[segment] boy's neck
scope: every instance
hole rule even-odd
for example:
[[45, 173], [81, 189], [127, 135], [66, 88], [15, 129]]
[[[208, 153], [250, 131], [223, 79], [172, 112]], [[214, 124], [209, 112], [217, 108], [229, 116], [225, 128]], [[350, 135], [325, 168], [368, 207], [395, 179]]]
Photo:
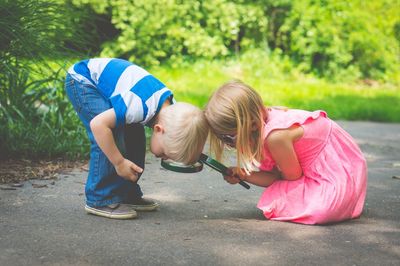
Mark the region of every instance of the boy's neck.
[[164, 108], [170, 105], [171, 105], [170, 99], [168, 98], [167, 98], [162, 105], [160, 109], [160, 111]]

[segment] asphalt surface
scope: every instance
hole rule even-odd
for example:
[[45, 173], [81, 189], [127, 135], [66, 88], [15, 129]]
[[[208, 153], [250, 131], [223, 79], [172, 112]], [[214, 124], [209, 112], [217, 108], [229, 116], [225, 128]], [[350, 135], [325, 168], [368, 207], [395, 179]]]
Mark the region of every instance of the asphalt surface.
[[[255, 206], [263, 188], [253, 187], [247, 190], [238, 185], [233, 186], [225, 183], [217, 172], [208, 168], [197, 174], [178, 174], [161, 169], [159, 160], [149, 155], [141, 183], [146, 196], [156, 200], [161, 204], [157, 212], [141, 213], [136, 220], [118, 221], [86, 214], [84, 210], [84, 184], [87, 173], [80, 170], [60, 174], [57, 180], [31, 180], [15, 190], [0, 190], [0, 265], [400, 265], [400, 180], [392, 177], [400, 175], [400, 124], [391, 124], [360, 122], [339, 122], [343, 127], [354, 136], [365, 154], [369, 165], [368, 193], [364, 212], [360, 219], [324, 226], [311, 226], [282, 222], [267, 221]], [[37, 187], [41, 184], [46, 187]]]

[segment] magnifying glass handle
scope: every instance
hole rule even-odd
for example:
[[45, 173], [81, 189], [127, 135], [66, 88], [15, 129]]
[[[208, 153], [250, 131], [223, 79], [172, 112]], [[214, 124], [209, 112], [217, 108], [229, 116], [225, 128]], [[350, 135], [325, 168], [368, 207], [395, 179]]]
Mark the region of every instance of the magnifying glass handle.
[[[199, 161], [207, 165], [213, 169], [219, 172], [224, 175], [229, 176], [230, 176], [234, 173], [231, 172], [229, 173], [231, 170], [224, 165], [215, 160], [208, 156], [203, 153], [200, 156]], [[250, 190], [250, 186], [248, 184], [241, 180], [239, 183], [241, 185], [245, 188]], [[234, 176], [237, 177], [240, 181], [240, 177], [236, 175]]]
[[250, 186], [248, 184], [241, 180], [239, 183], [241, 185], [245, 188], [248, 189], [250, 189]]
[[[248, 189], [250, 189], [250, 187], [247, 183], [240, 179], [240, 177], [236, 174], [234, 175], [233, 176], [240, 180], [239, 184], [245, 188]], [[233, 173], [232, 170], [228, 169], [224, 172], [226, 172], [226, 175], [228, 175], [232, 176]]]

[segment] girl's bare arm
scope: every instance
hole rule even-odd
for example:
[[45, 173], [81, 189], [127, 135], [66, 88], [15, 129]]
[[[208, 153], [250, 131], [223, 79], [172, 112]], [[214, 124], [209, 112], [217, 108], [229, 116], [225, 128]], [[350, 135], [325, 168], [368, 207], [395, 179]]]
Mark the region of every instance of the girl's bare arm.
[[243, 179], [247, 182], [251, 183], [255, 185], [263, 187], [267, 187], [269, 186], [275, 181], [280, 179], [280, 175], [278, 171], [270, 171], [272, 172], [265, 171], [262, 171], [258, 172], [253, 172], [249, 175], [242, 178]]
[[283, 179], [290, 180], [294, 180], [299, 179], [302, 175], [302, 169], [297, 157], [297, 155], [294, 149], [293, 143], [302, 137], [303, 133], [303, 128], [299, 126], [295, 126], [288, 129], [276, 130], [272, 131], [268, 136], [266, 141], [271, 155], [276, 163], [277, 167], [280, 171], [282, 175]]
[[[249, 175], [247, 175], [237, 167], [231, 167], [232, 175], [233, 176], [224, 176], [224, 178], [227, 182], [231, 184], [235, 184], [242, 180], [258, 186], [265, 187], [269, 186], [270, 185], [276, 180], [280, 179], [280, 173], [276, 168], [272, 171], [265, 171], [253, 172]], [[236, 177], [239, 176], [240, 180]]]

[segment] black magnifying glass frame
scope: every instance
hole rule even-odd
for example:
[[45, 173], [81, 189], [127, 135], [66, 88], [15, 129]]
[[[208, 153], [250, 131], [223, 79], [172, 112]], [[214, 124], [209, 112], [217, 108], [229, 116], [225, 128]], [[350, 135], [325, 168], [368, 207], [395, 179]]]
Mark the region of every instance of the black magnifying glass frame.
[[[176, 172], [185, 173], [193, 173], [200, 172], [203, 168], [203, 164], [204, 164], [226, 176], [232, 175], [231, 170], [221, 163], [203, 153], [202, 153], [197, 163], [191, 165], [187, 165], [169, 160], [161, 160], [161, 166], [168, 170]], [[250, 186], [242, 180], [238, 183], [245, 188], [250, 190]], [[236, 178], [240, 179], [240, 176], [234, 175]]]

